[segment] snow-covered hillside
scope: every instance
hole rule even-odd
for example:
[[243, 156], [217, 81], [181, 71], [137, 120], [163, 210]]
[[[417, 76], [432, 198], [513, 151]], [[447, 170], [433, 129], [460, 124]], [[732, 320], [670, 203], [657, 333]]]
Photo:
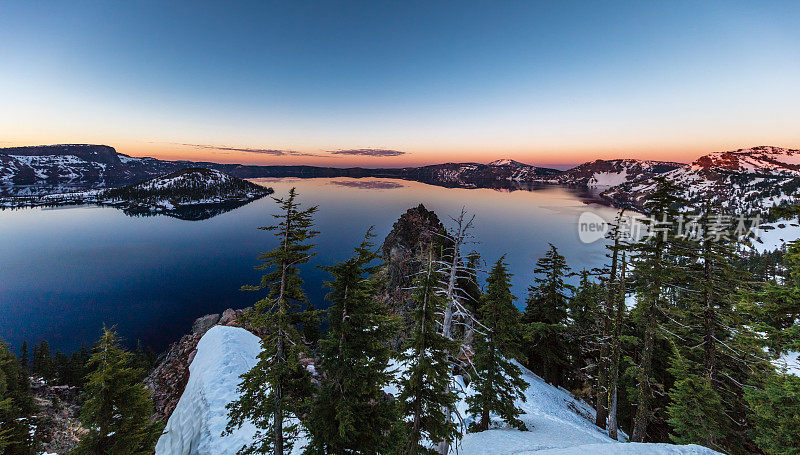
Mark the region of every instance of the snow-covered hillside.
[[[196, 355], [190, 367], [190, 379], [177, 407], [169, 419], [165, 433], [159, 440], [156, 450], [156, 455], [207, 454], [231, 454], [247, 443], [254, 433], [254, 428], [248, 425], [226, 437], [220, 436], [227, 422], [225, 405], [235, 399], [238, 377], [254, 365], [260, 348], [258, 338], [241, 328], [217, 326], [209, 330], [199, 342]], [[609, 438], [589, 421], [594, 416], [594, 410], [588, 405], [571, 397], [567, 392], [549, 385], [529, 371], [524, 370], [524, 379], [530, 384], [526, 392], [527, 402], [519, 404], [525, 413], [521, 417], [531, 430], [524, 432], [501, 428], [463, 436], [458, 453], [463, 455], [578, 454], [639, 454], [652, 455], [681, 454], [704, 455], [717, 453], [699, 446], [678, 446], [667, 444], [639, 444], [619, 443]], [[302, 441], [298, 441], [293, 453], [302, 452]], [[463, 411], [467, 404], [462, 400], [457, 406]], [[392, 387], [387, 392], [397, 392]]]
[[203, 168], [186, 168], [133, 185], [118, 188], [81, 190], [53, 194], [0, 197], [0, 208], [9, 207], [54, 206], [84, 204], [92, 204], [112, 206], [133, 215], [163, 214], [183, 219], [192, 220], [204, 219], [225, 212], [272, 193], [272, 189], [228, 175], [220, 171]]
[[615, 159], [611, 160], [597, 160], [585, 163], [568, 170], [559, 176], [559, 182], [567, 185], [584, 186], [592, 188], [606, 188], [632, 181], [650, 178], [685, 166], [685, 164], [673, 162], [631, 159]]
[[[800, 189], [800, 150], [768, 146], [761, 146], [748, 149], [712, 153], [699, 158], [689, 165], [675, 169], [661, 175], [665, 178], [677, 184], [682, 191], [682, 196], [692, 203], [701, 203], [708, 199], [714, 204], [728, 209], [735, 214], [765, 213], [769, 207], [793, 203]], [[656, 182], [650, 179], [632, 181], [613, 187], [602, 194], [616, 205], [641, 209], [643, 203], [656, 186]]]

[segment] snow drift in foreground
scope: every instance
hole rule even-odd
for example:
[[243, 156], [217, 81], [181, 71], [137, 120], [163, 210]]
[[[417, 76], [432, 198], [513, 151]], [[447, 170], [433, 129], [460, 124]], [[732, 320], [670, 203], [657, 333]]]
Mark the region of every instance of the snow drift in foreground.
[[256, 356], [261, 351], [259, 338], [242, 328], [219, 326], [214, 326], [199, 341], [196, 354], [189, 368], [190, 377], [186, 387], [157, 444], [155, 453], [160, 455], [197, 454], [233, 454], [254, 436], [256, 430], [253, 425], [247, 424], [232, 434], [225, 437], [221, 436], [228, 422], [226, 405], [237, 398], [236, 389], [239, 382], [239, 376], [250, 369], [256, 362]]
[[[206, 333], [199, 342], [196, 355], [190, 367], [190, 380], [156, 447], [156, 455], [201, 454], [232, 454], [249, 442], [255, 432], [253, 425], [246, 425], [229, 436], [221, 437], [227, 421], [225, 405], [235, 399], [239, 376], [255, 364], [260, 347], [258, 338], [244, 329], [224, 326], [215, 326]], [[718, 453], [700, 446], [679, 446], [668, 444], [642, 444], [620, 443], [611, 439], [589, 421], [594, 415], [594, 410], [587, 404], [574, 398], [567, 392], [549, 385], [528, 370], [523, 369], [525, 380], [530, 384], [525, 393], [528, 402], [518, 402], [524, 413], [521, 417], [531, 431], [524, 432], [501, 428], [464, 436], [458, 451], [460, 455], [523, 455], [535, 453], [539, 455], [570, 455], [587, 454], [704, 455]], [[295, 453], [302, 452], [303, 441], [298, 440], [294, 448]], [[467, 404], [462, 400], [458, 405], [463, 414]], [[464, 393], [471, 394], [468, 387]], [[395, 392], [391, 386], [388, 391]]]

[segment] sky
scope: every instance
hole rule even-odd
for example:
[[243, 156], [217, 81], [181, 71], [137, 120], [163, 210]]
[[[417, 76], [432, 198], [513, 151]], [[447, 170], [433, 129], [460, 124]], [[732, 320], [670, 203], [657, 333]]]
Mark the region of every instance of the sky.
[[486, 162], [506, 157], [533, 164], [565, 166], [599, 158], [645, 158], [688, 162], [705, 153], [761, 145], [800, 147], [800, 2], [738, 1], [603, 2], [467, 1], [261, 2], [49, 2], [0, 0], [0, 146], [101, 142], [129, 155], [235, 163], [387, 167], [458, 161]]

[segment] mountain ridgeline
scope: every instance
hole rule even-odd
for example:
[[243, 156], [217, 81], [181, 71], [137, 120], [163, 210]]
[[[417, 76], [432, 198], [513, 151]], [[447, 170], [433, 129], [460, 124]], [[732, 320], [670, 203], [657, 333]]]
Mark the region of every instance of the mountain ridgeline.
[[121, 187], [187, 168], [211, 169], [240, 179], [273, 177], [318, 178], [348, 177], [353, 178], [371, 177], [405, 179], [439, 186], [459, 188], [530, 189], [543, 184], [558, 184], [594, 189], [611, 205], [644, 211], [643, 202], [655, 187], [654, 178], [661, 176], [677, 184], [683, 198], [695, 203], [701, 200], [709, 200], [736, 213], [763, 212], [773, 206], [791, 203], [800, 184], [800, 150], [763, 146], [707, 154], [688, 165], [676, 162], [629, 159], [597, 160], [585, 163], [565, 171], [531, 165], [503, 158], [489, 163], [447, 163], [415, 167], [393, 168], [345, 168], [292, 165], [269, 166], [164, 160], [134, 157], [116, 152], [114, 148], [103, 145], [66, 144], [62, 145], [0, 148], [0, 197], [8, 197], [60, 193], [77, 188], [104, 188]]

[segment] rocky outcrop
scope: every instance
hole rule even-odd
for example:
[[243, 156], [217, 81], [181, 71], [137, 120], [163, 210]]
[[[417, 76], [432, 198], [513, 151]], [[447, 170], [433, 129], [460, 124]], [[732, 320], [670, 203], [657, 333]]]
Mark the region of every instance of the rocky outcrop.
[[175, 408], [189, 380], [189, 367], [197, 352], [197, 343], [208, 330], [217, 325], [241, 327], [251, 329], [245, 321], [244, 315], [249, 309], [227, 309], [221, 314], [212, 314], [203, 316], [195, 320], [192, 326], [192, 332], [183, 336], [180, 340], [172, 344], [168, 349], [159, 359], [155, 367], [145, 379], [145, 385], [151, 391], [155, 407], [155, 418], [167, 420]]
[[79, 420], [79, 412], [81, 399], [78, 387], [63, 385], [53, 386], [38, 378], [30, 378], [31, 390], [34, 401], [38, 409], [37, 414], [38, 425], [36, 425], [35, 436], [37, 440], [41, 441], [41, 449], [46, 453], [53, 453], [64, 454], [69, 453], [74, 449], [82, 435], [86, 433]]
[[407, 323], [411, 310], [410, 305], [411, 292], [409, 288], [412, 284], [413, 278], [421, 269], [427, 254], [431, 254], [436, 258], [446, 246], [448, 242], [444, 235], [446, 231], [437, 215], [421, 204], [408, 210], [394, 223], [393, 228], [384, 240], [381, 250], [385, 265], [381, 273], [385, 274], [385, 287], [382, 292], [382, 296], [391, 313], [402, 317]]

